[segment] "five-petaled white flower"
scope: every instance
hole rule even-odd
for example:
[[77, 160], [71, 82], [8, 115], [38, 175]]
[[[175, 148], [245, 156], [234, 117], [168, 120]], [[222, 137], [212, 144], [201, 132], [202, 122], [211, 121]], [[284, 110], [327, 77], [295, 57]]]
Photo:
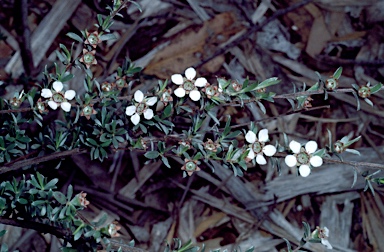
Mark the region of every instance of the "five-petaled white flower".
[[137, 90], [134, 95], [134, 99], [137, 103], [134, 105], [128, 106], [126, 109], [126, 115], [131, 116], [131, 120], [134, 125], [137, 125], [140, 121], [140, 115], [143, 114], [145, 119], [149, 120], [153, 118], [154, 114], [153, 110], [148, 107], [154, 105], [157, 101], [157, 97], [150, 97], [148, 98], [144, 97], [143, 91]]
[[60, 106], [65, 112], [69, 112], [71, 108], [71, 104], [67, 100], [71, 100], [75, 97], [76, 93], [74, 90], [69, 90], [65, 91], [65, 93], [62, 92], [63, 88], [63, 83], [59, 81], [56, 81], [52, 83], [53, 90], [52, 90], [46, 88], [42, 89], [41, 94], [41, 96], [45, 98], [49, 98], [48, 105], [54, 110], [55, 110]]
[[321, 243], [328, 249], [332, 249], [333, 248], [329, 241], [328, 242], [329, 233], [329, 229], [326, 227], [322, 228], [318, 227], [312, 232], [312, 238], [319, 239], [321, 239]]
[[290, 167], [299, 166], [299, 172], [302, 177], [306, 177], [310, 174], [311, 170], [310, 165], [314, 167], [318, 167], [323, 164], [323, 160], [320, 156], [312, 155], [317, 149], [319, 147], [315, 141], [310, 141], [305, 144], [305, 148], [301, 147], [301, 144], [293, 140], [289, 144], [290, 148], [294, 154], [292, 155], [287, 155], [285, 158], [285, 163]]
[[193, 101], [197, 101], [201, 98], [201, 94], [197, 87], [205, 87], [208, 82], [207, 82], [206, 78], [202, 77], [198, 78], [195, 81], [194, 79], [196, 76], [196, 71], [194, 68], [190, 67], [185, 70], [185, 77], [184, 77], [180, 74], [173, 74], [171, 77], [172, 82], [176, 84], [181, 86], [175, 90], [174, 93], [176, 96], [181, 98], [185, 96], [187, 94], [189, 94], [189, 96]]
[[268, 129], [261, 129], [258, 134], [258, 138], [257, 138], [255, 133], [249, 130], [245, 136], [246, 142], [250, 143], [249, 148], [248, 147], [249, 152], [246, 158], [247, 160], [248, 161], [253, 160], [256, 156], [256, 162], [261, 165], [265, 165], [267, 162], [263, 154], [267, 156], [273, 156], [276, 152], [276, 147], [272, 145], [266, 145], [265, 143], [270, 140], [269, 139], [268, 133]]

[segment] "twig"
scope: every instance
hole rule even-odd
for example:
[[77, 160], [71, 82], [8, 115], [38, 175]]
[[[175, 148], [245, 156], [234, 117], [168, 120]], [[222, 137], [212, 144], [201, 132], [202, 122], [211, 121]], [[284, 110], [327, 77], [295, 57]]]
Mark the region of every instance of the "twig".
[[377, 169], [384, 170], [384, 165], [380, 164], [364, 162], [350, 161], [343, 161], [335, 159], [325, 158], [323, 158], [323, 161], [327, 163], [331, 163], [344, 164], [349, 165], [355, 167], [365, 167], [371, 169]]
[[49, 233], [54, 235], [59, 238], [67, 238], [72, 235], [70, 231], [55, 227], [54, 227], [50, 225], [32, 221], [24, 220], [19, 220], [8, 218], [0, 217], [0, 223], [7, 225], [9, 225], [30, 229], [32, 229], [42, 233]]
[[27, 76], [30, 76], [34, 68], [33, 61], [31, 46], [31, 33], [29, 29], [28, 22], [28, 0], [16, 0], [14, 9], [16, 25], [15, 24], [16, 31], [18, 34], [18, 41], [20, 50], [20, 54], [22, 59], [25, 72]]
[[10, 165], [6, 164], [2, 167], [0, 167], [0, 174], [3, 174], [12, 171], [18, 170], [18, 169], [26, 167], [40, 163], [45, 162], [56, 159], [72, 155], [87, 153], [87, 150], [85, 149], [76, 148], [76, 149], [69, 150], [65, 151], [52, 153], [52, 154], [40, 157], [37, 157], [17, 162]]

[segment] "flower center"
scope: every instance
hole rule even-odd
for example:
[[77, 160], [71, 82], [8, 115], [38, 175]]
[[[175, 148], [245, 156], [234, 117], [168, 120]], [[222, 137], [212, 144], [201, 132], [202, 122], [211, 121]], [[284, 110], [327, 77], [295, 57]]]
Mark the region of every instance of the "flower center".
[[210, 96], [214, 96], [215, 95], [215, 91], [213, 87], [207, 87], [206, 90], [206, 94]]
[[309, 161], [310, 157], [307, 153], [303, 152], [301, 152], [297, 155], [297, 159], [298, 163], [303, 164], [307, 164]]
[[195, 87], [193, 83], [189, 81], [185, 81], [183, 85], [183, 89], [184, 88], [186, 92], [192, 91]]
[[88, 38], [89, 43], [93, 45], [97, 44], [98, 42], [98, 37], [94, 34], [90, 34]]
[[37, 104], [37, 109], [40, 111], [44, 111], [45, 109], [45, 105], [41, 102], [37, 102], [36, 106]]
[[116, 82], [116, 84], [117, 86], [122, 88], [123, 87], [124, 87], [126, 83], [124, 79], [118, 79]]
[[344, 144], [340, 141], [338, 141], [334, 143], [334, 148], [337, 153], [342, 153], [344, 150]]
[[362, 87], [358, 90], [358, 92], [359, 96], [363, 98], [366, 98], [370, 96], [371, 92], [369, 87], [364, 86]]
[[327, 78], [325, 86], [328, 90], [332, 90], [336, 89], [338, 85], [337, 80], [336, 80], [332, 78], [328, 79]]
[[104, 92], [108, 92], [111, 91], [112, 86], [111, 85], [111, 84], [106, 82], [102, 84], [101, 88]]
[[54, 95], [53, 93], [52, 99], [54, 102], [59, 103], [66, 101], [64, 97], [61, 93], [55, 93]]
[[167, 92], [163, 93], [163, 97], [162, 95], [163, 101], [167, 102], [172, 101], [170, 99], [171, 95]]
[[194, 171], [196, 168], [196, 164], [194, 162], [190, 161], [185, 165], [187, 171]]
[[143, 103], [139, 103], [136, 108], [136, 113], [140, 115], [147, 109], [147, 106]]
[[91, 106], [85, 106], [83, 109], [83, 111], [84, 115], [88, 115], [92, 114], [93, 108], [92, 110]]
[[83, 58], [85, 63], [87, 64], [91, 64], [94, 60], [94, 55], [93, 55], [90, 53], [86, 53]]
[[252, 150], [255, 151], [253, 152], [257, 154], [261, 152], [263, 147], [263, 146], [260, 142], [256, 141], [256, 142], [252, 144]]

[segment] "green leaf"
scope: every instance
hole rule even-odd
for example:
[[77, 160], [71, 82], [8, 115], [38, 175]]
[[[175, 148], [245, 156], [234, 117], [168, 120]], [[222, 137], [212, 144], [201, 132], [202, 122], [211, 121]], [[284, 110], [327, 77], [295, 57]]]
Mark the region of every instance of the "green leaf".
[[105, 212], [98, 221], [94, 223], [95, 227], [100, 227], [104, 225], [107, 219], [108, 216]]
[[200, 160], [203, 156], [204, 155], [200, 152], [197, 152], [195, 156], [194, 155], [193, 160]]
[[38, 172], [36, 173], [39, 184], [41, 187], [42, 188], [44, 188], [44, 176], [42, 175]]
[[55, 178], [53, 179], [47, 183], [44, 187], [46, 189], [56, 188], [56, 186], [55, 186], [58, 181], [58, 180], [59, 179]]
[[224, 130], [222, 134], [222, 136], [224, 136], [228, 135], [228, 134], [230, 131], [231, 130], [230, 126], [231, 120], [231, 116], [228, 116], [228, 118], [226, 122], [226, 124]]
[[41, 205], [46, 203], [46, 201], [44, 200], [37, 200], [31, 203], [32, 206], [36, 206]]
[[357, 111], [361, 110], [360, 109], [360, 105], [361, 107], [359, 98], [356, 92], [352, 92], [352, 93], [356, 100], [357, 104]]
[[23, 198], [19, 198], [18, 201], [19, 203], [24, 205], [28, 203], [28, 201], [27, 200]]
[[53, 193], [53, 197], [61, 204], [63, 205], [66, 204], [67, 200], [65, 195], [59, 191], [54, 191]]
[[67, 64], [67, 62], [68, 64], [67, 59], [64, 54], [56, 50], [55, 52], [57, 57], [58, 57], [58, 58], [63, 64]]
[[244, 251], [247, 252], [253, 252], [255, 248], [253, 247], [255, 246], [251, 246], [251, 247]]
[[138, 3], [134, 1], [131, 1], [129, 2], [136, 6], [136, 9], [137, 7], [139, 11], [142, 12], [142, 8], [141, 7]]
[[69, 185], [67, 189], [67, 200], [71, 200], [73, 193], [73, 186], [71, 185]]
[[334, 72], [333, 77], [334, 79], [338, 80], [340, 77], [342, 73], [343, 69], [344, 68], [340, 67]]
[[365, 98], [364, 101], [369, 105], [372, 107], [373, 107], [373, 102], [367, 98]]
[[229, 134], [224, 138], [228, 139], [235, 138], [242, 133], [240, 132], [242, 131], [237, 130]]
[[83, 39], [81, 37], [74, 33], [70, 32], [66, 34], [67, 36], [75, 40], [76, 41], [81, 42], [79, 43], [83, 43]]
[[266, 114], [266, 109], [264, 105], [259, 101], [256, 101], [260, 109], [263, 113], [264, 114]]
[[382, 83], [379, 83], [374, 86], [370, 88], [371, 94], [373, 94], [381, 90], [381, 89], [383, 85]]
[[291, 244], [290, 244], [289, 240], [288, 240], [285, 238], [283, 238], [287, 245], [288, 251], [289, 252], [293, 251], [292, 250]]
[[352, 170], [354, 171], [354, 175], [353, 182], [351, 186], [352, 189], [355, 185], [357, 180], [357, 174], [358, 176], [356, 169]]
[[277, 77], [273, 77], [268, 79], [267, 79], [260, 83], [255, 90], [256, 90], [268, 87], [269, 86], [271, 86], [279, 83], [280, 81]]
[[220, 125], [220, 122], [217, 118], [211, 111], [207, 111], [207, 114], [214, 120], [216, 124]]
[[86, 138], [86, 139], [90, 144], [94, 146], [98, 146], [98, 144], [94, 139], [90, 138]]
[[107, 40], [112, 40], [117, 39], [115, 35], [113, 34], [104, 34], [99, 37], [100, 39], [100, 40], [104, 41]]
[[61, 82], [67, 82], [73, 78], [75, 76], [72, 74], [67, 74], [67, 75], [61, 78]]
[[162, 118], [166, 118], [170, 116], [172, 112], [172, 104], [169, 104], [169, 105], [165, 107], [164, 112], [163, 110]]
[[159, 152], [157, 151], [149, 151], [145, 153], [144, 156], [149, 159], [157, 159], [155, 158], [159, 157]]
[[171, 167], [168, 160], [165, 156], [161, 156], [161, 159], [164, 164], [165, 165], [169, 168], [171, 168]]
[[74, 241], [78, 240], [78, 238], [79, 240], [83, 232], [82, 229], [78, 231], [74, 236]]

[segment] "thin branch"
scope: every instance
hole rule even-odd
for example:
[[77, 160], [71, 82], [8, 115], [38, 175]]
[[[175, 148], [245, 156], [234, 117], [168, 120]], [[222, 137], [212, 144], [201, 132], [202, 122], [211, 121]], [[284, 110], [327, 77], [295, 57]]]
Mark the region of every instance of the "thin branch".
[[86, 153], [87, 153], [87, 150], [85, 149], [76, 148], [76, 149], [69, 150], [65, 151], [52, 153], [52, 154], [40, 157], [37, 157], [25, 160], [19, 161], [15, 163], [11, 164], [6, 164], [2, 167], [0, 167], [0, 174], [3, 174], [12, 171], [16, 171], [16, 170], [30, 166], [44, 162], [68, 156], [81, 154]]
[[329, 163], [345, 164], [348, 165], [355, 167], [365, 167], [371, 169], [375, 169], [384, 170], [384, 165], [382, 164], [370, 163], [366, 162], [348, 161], [343, 161], [335, 159], [323, 158], [323, 161]]
[[30, 76], [33, 71], [34, 67], [31, 46], [31, 33], [28, 24], [28, 0], [16, 0], [14, 9], [16, 25], [16, 31], [18, 34], [18, 41], [20, 50], [20, 54], [23, 62], [24, 71], [25, 70], [25, 75]]
[[10, 225], [35, 230], [41, 233], [49, 233], [54, 235], [59, 238], [67, 238], [73, 235], [71, 233], [69, 230], [65, 230], [61, 228], [55, 227], [50, 225], [37, 222], [34, 221], [22, 220], [0, 217], [0, 223], [7, 225]]

